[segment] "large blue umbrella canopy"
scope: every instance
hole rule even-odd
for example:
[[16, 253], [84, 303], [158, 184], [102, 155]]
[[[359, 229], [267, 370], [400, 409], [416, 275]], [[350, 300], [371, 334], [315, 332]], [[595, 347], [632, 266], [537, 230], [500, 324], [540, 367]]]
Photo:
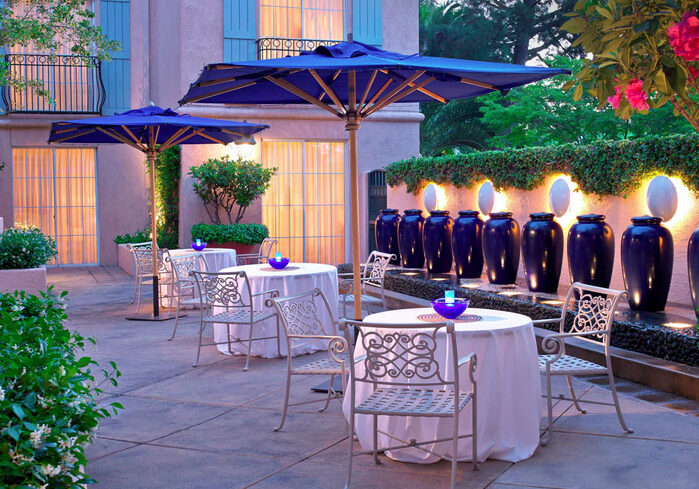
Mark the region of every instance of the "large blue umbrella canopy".
[[297, 56], [235, 63], [208, 64], [179, 103], [270, 104], [313, 104], [345, 120], [350, 142], [351, 197], [355, 308], [355, 318], [361, 317], [359, 269], [359, 237], [357, 150], [356, 132], [362, 120], [392, 103], [428, 102], [437, 101], [444, 103], [450, 100], [470, 98], [495, 91], [505, 92], [512, 88], [561, 74], [570, 74], [569, 70], [562, 69], [422, 56], [417, 54], [407, 55], [387, 51], [358, 42], [343, 42], [330, 46], [321, 46], [310, 52], [304, 52]]
[[[152, 250], [157, 249], [157, 234], [155, 200], [155, 171], [154, 164], [157, 154], [173, 146], [183, 144], [210, 144], [215, 143], [224, 145], [234, 142], [251, 142], [254, 135], [270, 126], [225, 120], [202, 118], [178, 113], [168, 108], [164, 109], [157, 106], [146, 106], [110, 116], [56, 122], [52, 123], [48, 143], [73, 143], [86, 144], [119, 143], [126, 144], [145, 153], [150, 166], [150, 188], [152, 243]], [[153, 252], [153, 314], [149, 319], [167, 319], [170, 317], [160, 315], [159, 310], [157, 253]], [[148, 319], [143, 317], [129, 319]]]

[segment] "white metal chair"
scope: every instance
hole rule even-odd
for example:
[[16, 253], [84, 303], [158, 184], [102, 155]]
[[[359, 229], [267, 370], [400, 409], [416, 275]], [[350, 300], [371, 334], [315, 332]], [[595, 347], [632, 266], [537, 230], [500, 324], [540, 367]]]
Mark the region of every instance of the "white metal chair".
[[[253, 298], [267, 296], [274, 298], [279, 296], [278, 291], [273, 289], [254, 294], [252, 293], [246, 273], [242, 271], [219, 273], [195, 271], [193, 273], [198, 286], [201, 312], [199, 335], [199, 342], [196, 360], [193, 366], [197, 366], [200, 358], [201, 347], [223, 344], [227, 344], [229, 353], [234, 354], [230, 346], [234, 343], [247, 343], [247, 358], [243, 371], [248, 369], [251, 353], [252, 342], [261, 340], [276, 339], [278, 356], [281, 356], [279, 332], [279, 318], [276, 317], [276, 336], [253, 338], [253, 332], [254, 326], [262, 321], [276, 316], [274, 311], [268, 308], [264, 310], [255, 310]], [[225, 324], [227, 328], [226, 341], [202, 344], [202, 337], [206, 324]], [[248, 339], [231, 338], [231, 324], [249, 326]], [[222, 312], [215, 312], [213, 308], [222, 308]]]
[[[377, 251], [372, 251], [367, 260], [366, 264], [362, 265], [360, 270], [361, 276], [360, 280], [362, 288], [361, 295], [361, 300], [362, 306], [366, 308], [367, 313], [370, 313], [370, 305], [380, 305], [385, 309], [385, 296], [384, 281], [386, 271], [391, 260], [396, 258], [396, 255]], [[343, 317], [347, 317], [347, 304], [354, 304], [353, 285], [353, 273], [342, 273], [338, 275], [341, 280], [340, 287], [340, 298], [343, 308]], [[367, 285], [380, 293], [380, 297], [367, 294]]]
[[[143, 285], [152, 284], [153, 276], [152, 266], [153, 260], [153, 253], [150, 247], [132, 248], [135, 266], [135, 273], [134, 277], [136, 285], [137, 296], [137, 305], [136, 312], [139, 311], [143, 289]], [[163, 286], [172, 284], [172, 272], [167, 268], [166, 263], [169, 259], [169, 253], [167, 249], [157, 249], [157, 258], [159, 282], [158, 294], [162, 306], [162, 298], [167, 294], [163, 294], [164, 288]]]
[[[345, 393], [346, 376], [348, 372], [349, 356], [348, 339], [338, 335], [337, 324], [334, 320], [329, 302], [321, 290], [316, 288], [311, 291], [293, 296], [267, 299], [267, 304], [274, 307], [286, 333], [287, 357], [287, 368], [285, 398], [280, 425], [274, 431], [278, 431], [283, 428], [289, 406], [293, 406], [325, 401], [325, 405], [318, 412], [323, 412], [329, 405], [331, 399], [342, 399], [342, 394], [336, 392], [333, 388], [335, 376], [341, 376], [343, 391]], [[290, 388], [292, 375], [330, 375], [327, 398], [289, 404]], [[298, 340], [314, 340], [326, 340], [328, 355], [299, 367], [292, 367], [292, 348]], [[323, 328], [320, 311], [325, 311], [332, 322], [332, 328]], [[327, 329], [332, 329], [333, 335], [326, 334]]]
[[131, 243], [126, 244], [127, 250], [131, 253], [132, 261], [132, 269], [134, 281], [134, 291], [133, 298], [131, 303], [135, 303], [137, 299], [138, 283], [138, 279], [136, 258], [133, 249], [152, 249], [152, 241], [147, 242]]
[[172, 334], [169, 341], [175, 338], [178, 325], [180, 308], [183, 306], [195, 306], [200, 305], [201, 301], [198, 295], [198, 288], [194, 277], [193, 272], [198, 271], [206, 271], [206, 263], [201, 252], [197, 252], [179, 256], [170, 257], [170, 264], [172, 271], [174, 280], [172, 284], [171, 305], [172, 307], [172, 301], [176, 301], [176, 311], [175, 322]]
[[[354, 326], [360, 333], [358, 340], [367, 353], [350, 363], [351, 397], [350, 407], [349, 432], [354, 434], [355, 414], [365, 414], [373, 416], [373, 448], [369, 451], [354, 452], [353, 437], [349, 436], [349, 465], [346, 489], [350, 487], [352, 460], [355, 455], [372, 453], [376, 464], [379, 464], [378, 432], [402, 444], [379, 449], [383, 451], [412, 447], [451, 461], [451, 489], [455, 487], [458, 453], [458, 439], [472, 437], [473, 470], [478, 470], [477, 449], [477, 390], [475, 374], [477, 360], [475, 352], [459, 359], [453, 321], [449, 321], [422, 326], [389, 324], [342, 320], [339, 328], [345, 332], [349, 326]], [[452, 437], [423, 441], [398, 439], [393, 435], [377, 429], [377, 416], [441, 417], [454, 419]], [[470, 401], [472, 405], [472, 432], [468, 435], [459, 435], [459, 415]], [[447, 368], [440, 366], [435, 354], [438, 346], [438, 335], [441, 331], [441, 341], [447, 341], [448, 361], [452, 364]], [[451, 455], [439, 454], [421, 445], [452, 441]], [[468, 373], [471, 384], [471, 392], [461, 392], [459, 382], [460, 367], [468, 365]], [[359, 383], [371, 384], [372, 394], [357, 405], [355, 398]], [[449, 381], [441, 371], [449, 371], [452, 376]], [[410, 328], [415, 328], [414, 332], [404, 332]], [[363, 368], [358, 371], [357, 366], [360, 362]]]
[[[559, 399], [572, 401], [578, 411], [583, 414], [587, 412], [579, 406], [581, 402], [615, 406], [618, 419], [622, 428], [629, 433], [634, 432], [625, 423], [620, 406], [614, 380], [609, 350], [614, 316], [618, 304], [622, 297], [628, 297], [628, 292], [582, 284], [575, 282], [571, 287], [566, 297], [560, 318], [534, 320], [533, 324], [560, 322], [559, 332], [543, 338], [541, 346], [544, 354], [538, 356], [539, 372], [546, 377], [546, 390], [548, 422], [541, 439], [542, 447], [551, 441], [553, 430], [551, 376], [565, 375], [571, 397], [566, 398], [560, 395]], [[578, 399], [575, 394], [570, 376], [600, 375], [607, 374], [614, 402], [608, 403]], [[599, 344], [600, 340], [604, 344], [605, 362], [604, 366], [567, 354], [565, 338], [579, 338]], [[576, 315], [568, 332], [566, 332], [566, 318], [569, 305], [575, 309]], [[597, 337], [597, 341], [590, 337]]]
[[277, 239], [265, 238], [260, 245], [257, 253], [253, 253], [236, 255], [236, 261], [238, 265], [245, 265], [252, 264], [267, 263], [267, 261], [271, 256], [272, 251], [278, 244]]

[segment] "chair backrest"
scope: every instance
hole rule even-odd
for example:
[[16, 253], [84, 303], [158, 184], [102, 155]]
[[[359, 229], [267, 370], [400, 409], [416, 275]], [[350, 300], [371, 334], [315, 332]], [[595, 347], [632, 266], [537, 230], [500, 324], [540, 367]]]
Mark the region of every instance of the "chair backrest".
[[[151, 247], [147, 248], [133, 248], [132, 251], [137, 274], [142, 275], [153, 273], [152, 267], [153, 253]], [[156, 254], [157, 252], [158, 273], [165, 273], [168, 271], [166, 267], [166, 262], [169, 261], [169, 251], [166, 249], [157, 249]]]
[[[298, 295], [276, 298], [271, 298], [266, 301], [269, 308], [273, 305], [285, 329], [287, 340], [287, 345], [289, 349], [295, 341], [302, 338], [312, 336], [326, 336], [330, 334], [337, 335], [337, 327], [334, 320], [331, 307], [324, 293], [318, 287], [310, 291]], [[322, 312], [326, 312], [332, 323], [331, 333], [326, 332], [327, 330], [323, 328]]]
[[588, 285], [576, 282], [572, 284], [566, 297], [559, 331], [564, 334], [566, 323], [566, 311], [570, 309], [576, 313], [569, 332], [596, 332], [598, 337], [608, 346], [610, 341], [614, 316], [620, 300], [629, 294], [624, 290], [617, 290]]
[[195, 271], [192, 272], [198, 285], [199, 295], [202, 306], [232, 308], [246, 308], [251, 309], [252, 305], [252, 294], [246, 273], [242, 270], [222, 273]]
[[264, 259], [270, 259], [272, 251], [278, 244], [277, 239], [265, 238], [260, 245], [258, 252], [260, 260], [261, 261]]
[[127, 249], [129, 249], [129, 251], [133, 251], [133, 249], [152, 249], [152, 244], [151, 240], [146, 242], [132, 243], [127, 244]]
[[372, 251], [367, 260], [364, 270], [363, 277], [366, 279], [364, 283], [378, 287], [383, 288], [384, 279], [386, 271], [391, 260], [397, 258], [393, 254], [376, 251]]
[[197, 252], [198, 253], [190, 253], [180, 256], [171, 256], [170, 261], [175, 278], [177, 282], [194, 284], [195, 280], [193, 272], [198, 271], [205, 271], [206, 266], [201, 253]]
[[[365, 358], [358, 362], [354, 353], [355, 361], [350, 363], [353, 391], [355, 382], [363, 382], [379, 386], [384, 385], [409, 386], [458, 386], [458, 353], [453, 321], [435, 323], [428, 325], [371, 323], [342, 319], [341, 328], [346, 330], [347, 326], [355, 326], [358, 331], [357, 341], [364, 349]], [[443, 357], [451, 363], [449, 367], [445, 365], [441, 367], [436, 353], [439, 345], [438, 334], [441, 330], [446, 334], [441, 341], [447, 341], [448, 354]], [[442, 371], [450, 371], [452, 379], [448, 381]], [[355, 363], [361, 366], [358, 372]]]

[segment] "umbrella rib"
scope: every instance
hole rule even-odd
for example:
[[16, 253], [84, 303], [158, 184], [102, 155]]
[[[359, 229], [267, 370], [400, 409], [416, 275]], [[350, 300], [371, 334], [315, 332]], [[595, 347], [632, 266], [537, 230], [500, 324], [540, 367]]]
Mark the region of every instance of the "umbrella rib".
[[212, 80], [199, 82], [195, 84], [195, 87], [203, 87], [224, 83], [236, 81], [237, 79], [236, 77], [230, 76], [232, 77], [228, 77]]
[[192, 131], [188, 134], [186, 134], [179, 139], [171, 142], [167, 147], [162, 147], [165, 145], [161, 145], [159, 149], [160, 151], [164, 151], [164, 150], [181, 143], [192, 137], [199, 134], [198, 133], [195, 129], [194, 131]]
[[146, 152], [146, 148], [140, 143], [135, 142], [123, 136], [115, 131], [101, 127], [96, 127], [97, 130], [102, 132], [114, 138], [123, 143], [133, 147], [137, 149], [142, 152]]
[[425, 71], [418, 71], [408, 78], [402, 81], [399, 85], [395, 87], [391, 90], [381, 99], [376, 101], [371, 109], [368, 110], [367, 113], [372, 112], [373, 107], [379, 106], [383, 106], [385, 101], [389, 100], [401, 90], [407, 86], [411, 85], [413, 81], [414, 81], [425, 73]]
[[169, 138], [160, 146], [160, 150], [163, 151], [171, 146], [170, 143], [180, 136], [183, 133], [190, 129], [191, 129], [191, 125], [186, 127], [181, 128], [176, 132]]
[[222, 132], [236, 136], [245, 138], [246, 136], [244, 133], [233, 131], [226, 129], [221, 129]]
[[140, 139], [136, 137], [130, 129], [125, 125], [121, 125], [121, 126], [124, 130], [133, 140], [135, 142], [138, 144], [140, 144]]
[[[431, 91], [424, 88], [420, 88], [418, 91], [442, 103], [447, 103], [447, 99]], [[383, 74], [388, 74], [388, 70], [381, 70]]]
[[[62, 137], [57, 139], [53, 141], [50, 142], [52, 143], [59, 143], [67, 140], [94, 132], [95, 130], [94, 128], [90, 128], [77, 133]], [[68, 131], [73, 131], [74, 129], [72, 128]], [[69, 130], [64, 130], [61, 132], [65, 132]], [[56, 134], [59, 132], [57, 131], [54, 133]]]
[[286, 90], [311, 103], [343, 119], [343, 114], [333, 109], [328, 105], [322, 102], [308, 93], [284, 79], [278, 79], [271, 76], [265, 76], [265, 79]]
[[[344, 114], [348, 110], [346, 109], [333, 89], [324, 82], [322, 78], [318, 75], [316, 71], [312, 69], [308, 69], [309, 72], [324, 91], [326, 93], [339, 109], [341, 109]], [[320, 101], [320, 97], [318, 100]]]
[[217, 143], [221, 144], [225, 146], [227, 144], [226, 143], [207, 134], [203, 133], [203, 129], [201, 130], [196, 130], [192, 132], [192, 136], [194, 135], [198, 135]]
[[[331, 86], [335, 81], [341, 72], [343, 70], [336, 70], [332, 76], [329, 85]], [[321, 102], [325, 94], [325, 93], [322, 93], [318, 98]]]
[[495, 91], [500, 90], [496, 86], [485, 82], [482, 82], [462, 77], [460, 80], [461, 83], [467, 84]]
[[371, 75], [358, 106], [361, 111], [364, 106], [364, 104], [368, 96], [368, 95], [378, 73], [378, 70], [374, 70]]
[[208, 98], [213, 97], [251, 86], [256, 84], [259, 82], [256, 80], [244, 83], [235, 87], [227, 87], [213, 92], [200, 95], [192, 98], [186, 101], [185, 103], [195, 103], [201, 100]]
[[393, 80], [389, 78], [371, 98], [366, 104], [365, 107], [372, 105], [380, 96], [383, 92], [393, 81]]
[[350, 111], [356, 111], [356, 70], [350, 70], [348, 74], [349, 82], [348, 84], [349, 98], [348, 102]]
[[364, 113], [363, 117], [367, 117], [377, 111], [382, 109], [387, 106], [401, 99], [418, 90], [434, 80], [434, 77], [430, 77], [416, 85], [412, 84], [413, 86], [402, 92], [396, 94], [389, 99], [384, 99], [384, 101], [379, 103], [375, 105], [369, 110]]

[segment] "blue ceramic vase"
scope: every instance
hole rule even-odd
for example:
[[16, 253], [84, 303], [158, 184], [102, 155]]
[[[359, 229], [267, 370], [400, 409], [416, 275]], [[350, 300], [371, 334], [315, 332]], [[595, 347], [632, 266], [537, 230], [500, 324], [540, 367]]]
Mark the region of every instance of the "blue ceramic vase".
[[512, 212], [495, 212], [490, 214], [490, 218], [484, 224], [482, 240], [486, 271], [490, 284], [515, 284], [519, 263], [521, 238], [519, 224], [512, 217]]
[[453, 220], [449, 215], [449, 211], [435, 210], [430, 215], [425, 222], [423, 232], [423, 246], [428, 272], [433, 273], [446, 273], [450, 272], [452, 263], [452, 236]]
[[626, 289], [629, 293], [629, 304], [632, 310], [647, 311], [662, 311], [665, 307], [669, 291], [672, 274], [674, 249], [672, 236], [670, 231], [661, 225], [662, 219], [658, 217], [643, 216], [631, 218], [632, 225], [628, 227], [622, 235], [621, 244], [621, 253], [623, 277]]
[[579, 282], [585, 284], [609, 288], [613, 270], [615, 246], [613, 229], [605, 222], [605, 216], [597, 214], [577, 215], [577, 222], [569, 230], [567, 241], [567, 251], [569, 271], [572, 282]]
[[422, 216], [422, 211], [417, 209], [404, 210], [404, 214], [400, 220], [398, 226], [398, 237], [401, 260], [401, 266], [405, 268], [423, 268], [425, 259], [423, 249], [423, 228], [425, 220]]
[[699, 319], [699, 230], [698, 228], [691, 236], [689, 241], [687, 254], [690, 291], [695, 313], [698, 321]]
[[395, 255], [397, 259], [392, 259], [390, 263], [395, 265], [400, 263], [400, 254], [398, 240], [398, 225], [400, 218], [397, 209], [382, 209], [375, 220], [375, 237], [378, 251]]
[[482, 242], [482, 232], [484, 223], [480, 217], [478, 211], [468, 210], [459, 212], [459, 216], [454, 222], [452, 234], [452, 246], [455, 270], [458, 278], [480, 278], [484, 264]]
[[564, 249], [564, 237], [562, 228], [554, 219], [555, 215], [551, 213], [530, 213], [530, 220], [524, 225], [522, 235], [522, 251], [524, 270], [529, 290], [535, 292], [556, 293], [558, 288]]

